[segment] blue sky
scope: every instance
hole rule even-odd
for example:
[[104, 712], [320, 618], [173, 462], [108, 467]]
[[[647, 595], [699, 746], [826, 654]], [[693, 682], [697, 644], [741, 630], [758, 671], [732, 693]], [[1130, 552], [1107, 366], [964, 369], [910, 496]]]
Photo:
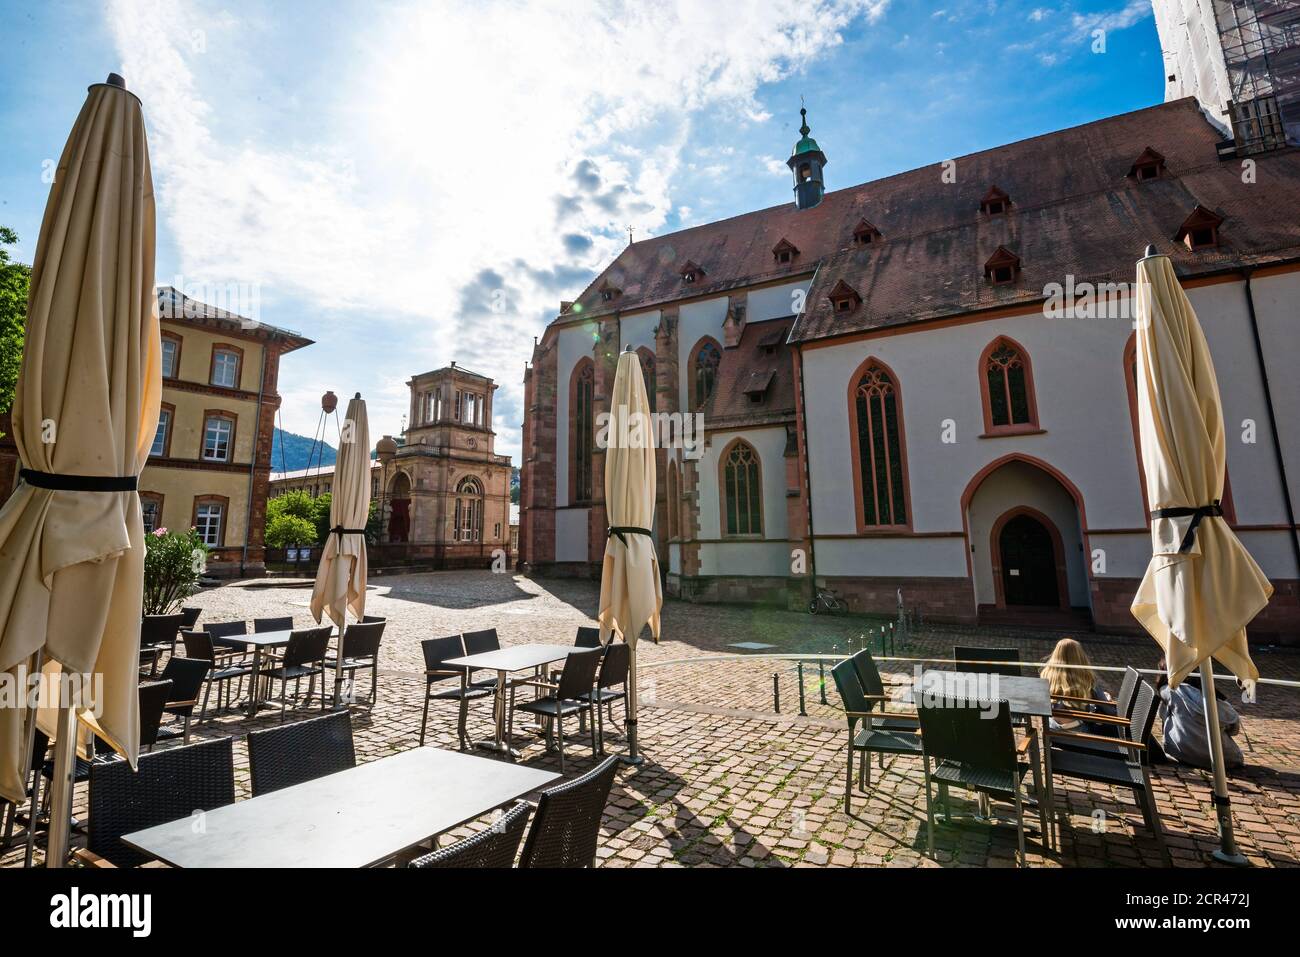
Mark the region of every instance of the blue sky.
[[19, 257], [30, 262], [48, 189], [41, 173], [59, 154], [88, 84], [120, 71], [145, 103], [159, 214], [157, 279], [196, 291], [238, 292], [257, 319], [298, 330], [318, 343], [285, 359], [280, 376], [285, 428], [312, 434], [323, 390], [368, 397], [373, 436], [399, 429], [409, 375], [453, 361], [496, 378], [498, 449], [518, 458], [523, 366], [545, 324], [626, 242], [629, 224], [639, 238], [791, 200], [785, 157], [797, 136], [800, 95], [806, 99], [814, 135], [828, 155], [827, 188], [841, 187], [1162, 101], [1162, 61], [1148, 0], [696, 0], [679, 4], [596, 2], [297, 3], [218, 0], [28, 3], [0, 0], [5, 55], [0, 66], [0, 221], [20, 233]]

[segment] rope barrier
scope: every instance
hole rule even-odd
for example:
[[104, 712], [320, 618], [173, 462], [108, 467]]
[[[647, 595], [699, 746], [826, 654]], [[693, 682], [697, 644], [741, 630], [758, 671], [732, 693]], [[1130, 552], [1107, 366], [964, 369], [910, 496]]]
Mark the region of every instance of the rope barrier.
[[[801, 654], [779, 653], [758, 654], [723, 654], [674, 659], [668, 661], [639, 663], [638, 668], [643, 671], [662, 667], [741, 660], [831, 661], [838, 662], [851, 656], [840, 653], [809, 653]], [[989, 661], [932, 657], [873, 656], [873, 660], [877, 662], [962, 664], [986, 665], [1002, 667], [1014, 666], [1038, 669], [1045, 665], [1041, 662]], [[1300, 689], [1300, 681], [1260, 677], [1257, 685]], [[1119, 666], [1106, 666], [1058, 665], [1062, 668], [1085, 668], [1094, 672], [1123, 673], [1127, 668]], [[1165, 672], [1157, 669], [1136, 669], [1140, 674], [1161, 677]], [[1216, 678], [1235, 679], [1231, 674], [1216, 672]]]

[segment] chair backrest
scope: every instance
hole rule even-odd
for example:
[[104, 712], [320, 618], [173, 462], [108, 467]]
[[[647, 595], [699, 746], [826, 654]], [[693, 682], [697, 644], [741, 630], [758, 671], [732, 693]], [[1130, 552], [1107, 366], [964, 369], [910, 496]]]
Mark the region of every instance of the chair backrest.
[[180, 613], [182, 616], [182, 628], [191, 629], [197, 621], [201, 613], [201, 608], [197, 607], [182, 607]]
[[618, 758], [613, 756], [582, 776], [542, 791], [518, 866], [530, 868], [579, 868], [592, 866], [595, 859], [602, 815], [614, 780]]
[[884, 684], [870, 651], [864, 648], [853, 655], [850, 659], [857, 674], [862, 691], [867, 695], [884, 695]]
[[861, 716], [871, 711], [875, 703], [867, 699], [862, 688], [858, 672], [852, 659], [846, 658], [832, 667], [832, 677], [840, 696], [845, 711], [851, 713], [846, 716], [851, 729], [862, 718]]
[[365, 615], [361, 618], [363, 623], [367, 623], [386, 622], [386, 617], [380, 616]]
[[987, 648], [957, 645], [953, 650], [953, 658], [959, 662], [955, 665], [956, 671], [980, 674], [996, 674], [1014, 677], [1019, 677], [1023, 673], [1017, 665], [1002, 666], [987, 664], [960, 664], [962, 660], [981, 661], [1001, 661], [1019, 663], [1021, 659], [1019, 650], [1014, 648]]
[[628, 679], [631, 656], [631, 648], [624, 642], [615, 642], [611, 640], [610, 644], [606, 647], [601, 663], [597, 683], [600, 688], [606, 688], [626, 684]]
[[[171, 657], [163, 671], [160, 678], [173, 682], [169, 702], [189, 702], [196, 701], [205, 679], [212, 666], [211, 660], [187, 657]], [[180, 705], [176, 707], [166, 707], [164, 712], [180, 716], [190, 715], [193, 705]]]
[[1119, 717], [1127, 718], [1131, 716], [1137, 693], [1140, 680], [1140, 673], [1132, 667], [1127, 666], [1121, 684], [1115, 699], [1116, 712]]
[[574, 646], [584, 648], [594, 648], [601, 647], [600, 636], [600, 629], [588, 626], [578, 626]]
[[472, 655], [501, 649], [500, 643], [496, 628], [463, 633], [463, 638], [465, 650], [465, 655]]
[[590, 699], [595, 682], [596, 674], [601, 658], [601, 652], [597, 649], [585, 649], [571, 652], [566, 657], [556, 691], [556, 697], [561, 700]]
[[248, 747], [252, 796], [256, 796], [354, 767], [356, 763], [353, 737], [349, 711], [339, 711], [324, 716], [248, 733]]
[[421, 645], [427, 671], [453, 671], [456, 675], [427, 675], [430, 682], [440, 681], [457, 676], [463, 672], [464, 668], [457, 668], [444, 664], [447, 660], [464, 656], [465, 652], [461, 634], [422, 640]]
[[137, 772], [122, 758], [90, 763], [88, 849], [120, 867], [135, 866], [150, 860], [148, 856], [122, 843], [121, 836], [145, 828], [187, 817], [199, 810], [209, 810], [235, 802], [232, 738], [226, 737], [139, 755]]
[[491, 826], [468, 838], [415, 859], [407, 866], [415, 868], [510, 868], [513, 864], [529, 818], [530, 805], [520, 802], [492, 822]]
[[170, 615], [148, 615], [141, 618], [141, 646], [160, 645], [170, 645], [176, 638], [178, 630], [182, 626], [184, 616], [179, 613]]
[[213, 639], [230, 637], [247, 634], [247, 622], [242, 621], [211, 622], [205, 623], [204, 629]]
[[[1128, 740], [1133, 743], [1149, 744], [1152, 728], [1158, 714], [1160, 698], [1155, 688], [1145, 680], [1140, 680], [1126, 731]], [[1126, 757], [1130, 763], [1146, 762], [1147, 758], [1145, 752], [1134, 751], [1126, 749]]]
[[923, 751], [930, 758], [955, 761], [977, 768], [1001, 771], [1015, 771], [1017, 760], [1010, 710], [1005, 701], [990, 702], [987, 706], [976, 704], [959, 704], [951, 700], [942, 700], [927, 705], [923, 699], [917, 707]]
[[342, 652], [345, 658], [363, 658], [377, 655], [386, 623], [382, 621], [355, 623], [347, 626], [342, 643]]
[[294, 624], [292, 616], [282, 616], [284, 617], [255, 618], [253, 624], [253, 633], [258, 633], [293, 630]]
[[291, 632], [288, 643], [285, 647], [283, 658], [284, 667], [294, 667], [321, 661], [326, 655], [332, 627], [326, 626]]
[[151, 747], [156, 743], [164, 709], [172, 694], [173, 684], [172, 680], [158, 680], [143, 683], [138, 686], [138, 714], [139, 742], [141, 747]]
[[211, 635], [205, 631], [184, 630], [180, 633], [185, 650], [185, 657], [192, 659], [199, 659], [211, 662], [215, 662], [215, 651]]

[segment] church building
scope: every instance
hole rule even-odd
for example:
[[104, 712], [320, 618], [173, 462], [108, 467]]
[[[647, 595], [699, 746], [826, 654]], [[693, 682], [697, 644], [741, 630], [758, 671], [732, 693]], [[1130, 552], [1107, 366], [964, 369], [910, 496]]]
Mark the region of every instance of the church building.
[[602, 450], [593, 437], [608, 403], [617, 357], [628, 346], [638, 353], [655, 411], [702, 413], [706, 437], [701, 449], [661, 448], [655, 533], [668, 593], [691, 600], [769, 603], [805, 609], [815, 587], [833, 588], [855, 611], [893, 613], [898, 596], [930, 620], [1137, 632], [1128, 607], [1152, 552], [1137, 434], [1131, 289], [1136, 263], [1149, 243], [1171, 258], [1214, 352], [1228, 435], [1225, 517], [1277, 588], [1251, 634], [1294, 639], [1300, 630], [1300, 376], [1300, 150], [1287, 146], [1236, 154], [1193, 98], [1185, 98], [838, 190], [826, 191], [828, 158], [805, 121], [789, 159], [794, 197], [781, 205], [629, 244], [573, 302], [565, 303], [536, 345], [526, 376], [520, 558], [533, 574], [599, 576], [606, 535]]

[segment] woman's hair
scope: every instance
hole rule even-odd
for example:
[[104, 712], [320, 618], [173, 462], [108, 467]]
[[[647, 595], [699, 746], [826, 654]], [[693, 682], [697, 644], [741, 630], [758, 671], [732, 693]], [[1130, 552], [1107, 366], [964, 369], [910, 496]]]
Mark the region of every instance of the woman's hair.
[[1095, 676], [1091, 668], [1091, 663], [1083, 647], [1076, 639], [1062, 638], [1055, 647], [1041, 671], [1041, 677], [1047, 680], [1051, 694], [1082, 698], [1094, 697]]

